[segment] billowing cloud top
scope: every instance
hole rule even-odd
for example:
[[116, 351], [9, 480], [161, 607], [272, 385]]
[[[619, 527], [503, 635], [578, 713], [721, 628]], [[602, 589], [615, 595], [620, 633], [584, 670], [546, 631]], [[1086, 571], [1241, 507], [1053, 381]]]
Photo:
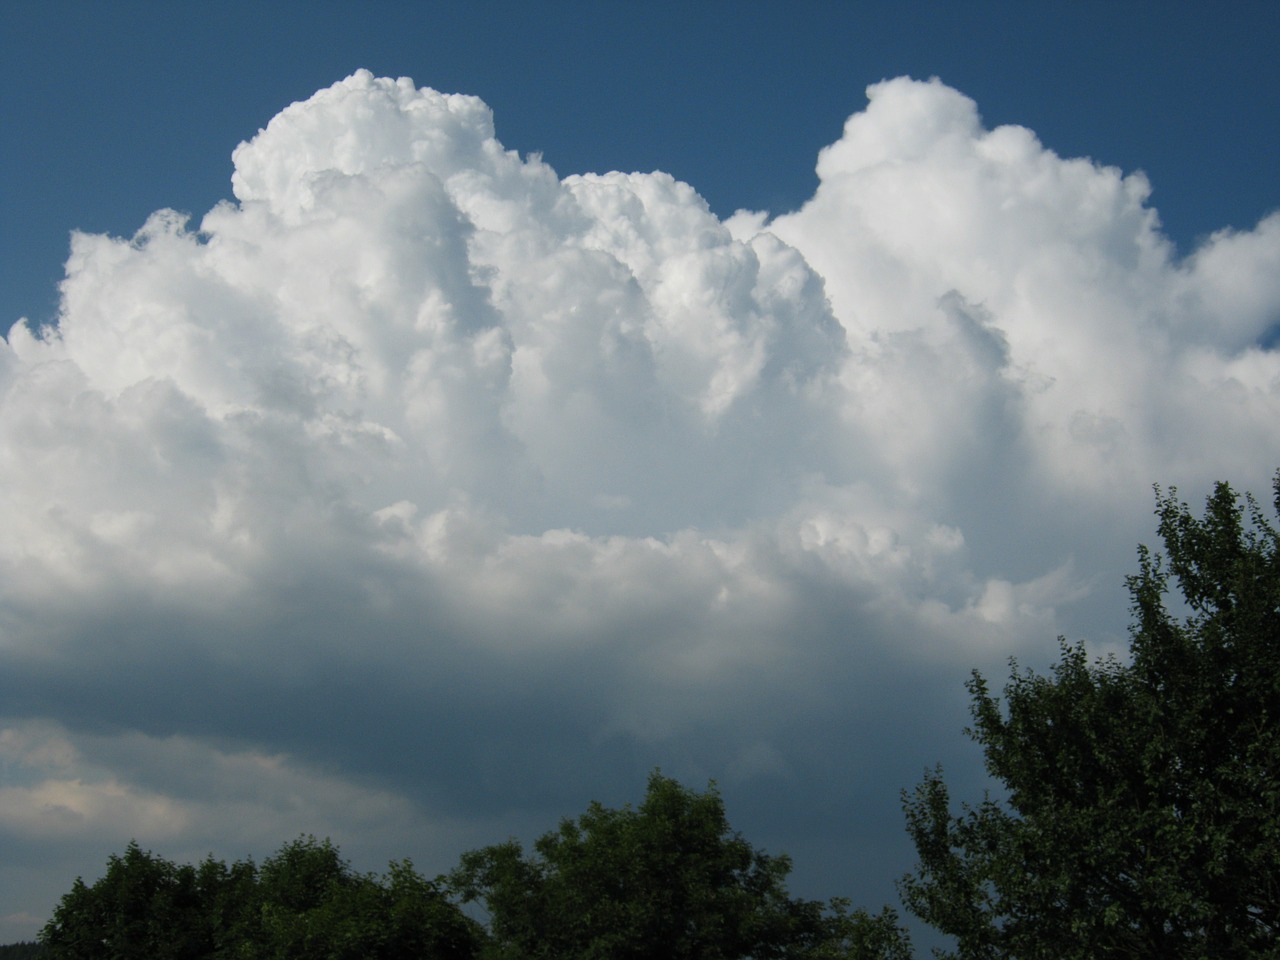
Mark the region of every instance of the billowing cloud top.
[[[1218, 233], [1183, 260], [1162, 236], [1144, 176], [1054, 155], [1020, 126], [985, 130], [973, 102], [938, 82], [881, 82], [818, 161], [819, 189], [801, 210], [775, 218], [744, 211], [722, 223], [692, 188], [661, 173], [568, 175], [502, 147], [484, 103], [360, 72], [281, 113], [234, 153], [234, 201], [209, 211], [196, 231], [174, 211], [156, 212], [132, 240], [75, 234], [56, 329], [13, 325], [0, 358], [0, 628], [11, 773], [0, 831], [55, 841], [152, 834], [207, 848], [223, 828], [185, 762], [223, 770], [243, 822], [326, 833], [366, 836], [360, 809], [454, 839], [505, 810], [498, 840], [528, 811], [640, 782], [648, 765], [736, 782], [789, 784], [828, 805], [904, 745], [878, 732], [954, 700], [963, 671], [1019, 652], [1042, 657], [1059, 631], [1108, 644], [1124, 634], [1118, 588], [1137, 541], [1148, 539], [1151, 482], [1202, 491], [1217, 477], [1265, 491], [1280, 448], [1280, 214], [1247, 233]], [[896, 830], [896, 778], [868, 830]], [[321, 799], [291, 816], [284, 796], [305, 781]], [[120, 798], [133, 795], [164, 813], [139, 824]], [[904, 761], [911, 772], [938, 759], [933, 751]]]

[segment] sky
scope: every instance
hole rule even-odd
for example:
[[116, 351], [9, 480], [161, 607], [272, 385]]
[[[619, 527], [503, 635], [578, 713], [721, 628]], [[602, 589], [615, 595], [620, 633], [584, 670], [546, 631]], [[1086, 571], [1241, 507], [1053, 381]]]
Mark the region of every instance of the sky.
[[0, 7], [0, 330], [0, 942], [33, 937], [76, 875], [91, 879], [131, 839], [171, 859], [264, 857], [300, 832], [331, 837], [362, 870], [408, 855], [428, 875], [451, 868], [462, 850], [546, 831], [590, 802], [637, 802], [652, 768], [723, 793], [731, 822], [756, 845], [794, 857], [793, 891], [879, 909], [913, 861], [899, 795], [940, 762], [957, 798], [981, 798], [981, 755], [964, 737], [969, 671], [1048, 666], [1062, 636], [1122, 655], [1137, 544], [1155, 544], [1153, 483], [1198, 503], [1220, 478], [1265, 497], [1280, 461], [1280, 69], [1275, 5], [1140, 4], [726, 3], [17, 3]]

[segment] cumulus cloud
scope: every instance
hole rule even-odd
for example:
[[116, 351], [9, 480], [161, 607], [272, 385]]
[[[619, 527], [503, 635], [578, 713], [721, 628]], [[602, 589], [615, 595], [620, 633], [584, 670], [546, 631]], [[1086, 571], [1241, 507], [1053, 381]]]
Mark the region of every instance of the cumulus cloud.
[[937, 81], [884, 81], [818, 160], [819, 189], [799, 211], [716, 218], [692, 187], [661, 173], [559, 175], [538, 158], [504, 148], [483, 102], [361, 72], [286, 109], [234, 153], [234, 197], [199, 221], [160, 210], [131, 239], [75, 234], [55, 328], [11, 327], [0, 361], [0, 656], [8, 726], [0, 837], [151, 839], [159, 847], [273, 845], [306, 828], [381, 855], [393, 834], [417, 833], [434, 855], [548, 823], [591, 799], [628, 800], [650, 766], [735, 787], [765, 835], [800, 854], [850, 797], [867, 797], [866, 825], [814, 872], [858, 896], [857, 850], [888, 850], [876, 896], [902, 868], [896, 794], [959, 733], [960, 681], [973, 664], [995, 670], [1008, 654], [1044, 658], [1061, 631], [1106, 645], [1124, 634], [1120, 583], [1138, 540], [1150, 540], [1150, 483], [1176, 483], [1192, 495], [1220, 477], [1264, 491], [1280, 444], [1280, 355], [1270, 344], [1280, 313], [1280, 214], [1246, 232], [1216, 234], [1182, 260], [1163, 236], [1144, 176], [1054, 154], [1023, 127], [985, 128], [973, 102]]
[[[928, 378], [947, 413], [917, 411], [888, 447], [899, 468], [953, 490], [953, 470], [968, 466], [935, 435], [944, 434], [973, 446], [971, 435], [1006, 430], [1043, 488], [1101, 498], [1168, 476], [1206, 480], [1200, 461], [1235, 476], [1260, 477], [1253, 453], [1273, 439], [1278, 357], [1260, 343], [1278, 319], [1277, 261], [1280, 218], [1273, 214], [1249, 234], [1212, 236], [1192, 257], [1180, 262], [1159, 227], [1146, 178], [1081, 159], [1063, 160], [1022, 127], [983, 128], [975, 103], [940, 83], [898, 79], [869, 87], [869, 107], [848, 120], [841, 140], [821, 152], [819, 189], [802, 210], [775, 219], [767, 228], [799, 250], [823, 277], [832, 303], [856, 350], [869, 354], [872, 362], [848, 364], [844, 379], [861, 405], [886, 395], [881, 376]], [[1224, 389], [1237, 394], [1230, 400], [1207, 401]], [[933, 355], [934, 371], [921, 356], [902, 356], [908, 351]]]

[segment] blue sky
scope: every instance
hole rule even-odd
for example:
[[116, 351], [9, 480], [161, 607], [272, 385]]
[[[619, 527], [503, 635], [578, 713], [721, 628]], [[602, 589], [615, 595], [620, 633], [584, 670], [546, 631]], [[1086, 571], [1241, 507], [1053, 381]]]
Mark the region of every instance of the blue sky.
[[1280, 66], [1273, 55], [1280, 19], [1274, 4], [1244, 1], [1224, 10], [1206, 3], [798, 3], [396, 3], [222, 4], [16, 0], [0, 12], [5, 73], [0, 317], [45, 320], [57, 309], [55, 290], [72, 228], [131, 235], [152, 210], [168, 206], [199, 214], [229, 195], [229, 148], [253, 135], [279, 108], [361, 67], [446, 91], [473, 92], [496, 109], [504, 143], [522, 152], [540, 150], [559, 172], [662, 169], [695, 185], [719, 215], [743, 207], [783, 212], [810, 195], [814, 157], [862, 100], [865, 85], [890, 76], [938, 77], [976, 99], [988, 124], [1017, 123], [1030, 127], [1054, 151], [1149, 173], [1166, 231], [1182, 248], [1222, 226], [1246, 227], [1280, 204], [1273, 163], [1280, 112]]
[[1135, 545], [1153, 540], [1151, 484], [1173, 485], [1195, 502], [1220, 478], [1265, 494], [1280, 450], [1280, 193], [1273, 167], [1280, 111], [1280, 16], [1271, 4], [985, 4], [14, 3], [0, 9], [3, 110], [0, 283], [0, 793], [0, 942], [31, 936], [75, 875], [91, 876], [132, 838], [172, 858], [264, 856], [301, 831], [330, 836], [365, 870], [408, 855], [426, 872], [448, 869], [464, 849], [542, 831], [595, 800], [635, 801], [654, 766], [693, 785], [719, 782], [733, 823], [758, 845], [794, 856], [796, 891], [879, 908], [911, 861], [898, 794], [940, 761], [960, 798], [981, 795], [980, 760], [962, 735], [970, 669], [1001, 678], [1009, 657], [1043, 668], [1063, 635], [1122, 653]]

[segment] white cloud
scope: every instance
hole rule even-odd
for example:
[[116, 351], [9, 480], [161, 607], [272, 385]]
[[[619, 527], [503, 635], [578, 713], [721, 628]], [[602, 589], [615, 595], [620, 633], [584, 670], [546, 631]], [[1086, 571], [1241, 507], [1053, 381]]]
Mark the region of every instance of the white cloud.
[[[767, 228], [797, 248], [823, 277], [837, 316], [850, 334], [855, 360], [846, 366], [845, 381], [858, 401], [852, 416], [871, 402], [876, 423], [889, 422], [892, 436], [878, 439], [913, 480], [928, 474], [947, 492], [968, 464], [943, 438], [971, 447], [978, 435], [1020, 458], [1028, 492], [1111, 499], [1166, 476], [1202, 486], [1220, 471], [1258, 484], [1269, 467], [1237, 451], [1264, 449], [1274, 437], [1280, 358], [1256, 346], [1280, 315], [1275, 259], [1280, 253], [1275, 215], [1244, 235], [1219, 234], [1183, 263], [1160, 232], [1146, 177], [1052, 154], [1024, 127], [983, 128], [974, 103], [940, 83], [898, 79], [871, 86], [868, 109], [850, 118], [840, 141], [823, 151], [818, 164], [820, 188], [801, 211], [775, 219]], [[906, 391], [885, 385], [888, 378], [912, 385]]]
[[[381, 850], [399, 836], [449, 823], [435, 855], [575, 812], [568, 798], [630, 796], [653, 762], [675, 774], [802, 790], [828, 808], [864, 777], [889, 778], [867, 830], [898, 830], [897, 790], [959, 733], [958, 688], [969, 667], [1051, 656], [1058, 632], [1108, 643], [1124, 633], [1120, 584], [1138, 540], [1151, 540], [1150, 482], [1176, 483], [1194, 497], [1218, 477], [1264, 491], [1280, 444], [1280, 355], [1259, 345], [1280, 316], [1280, 218], [1210, 240], [1181, 262], [1161, 234], [1144, 177], [1052, 154], [1025, 128], [983, 129], [975, 104], [938, 82], [882, 82], [819, 161], [820, 188], [803, 210], [776, 218], [744, 212], [721, 223], [692, 188], [660, 173], [566, 176], [502, 147], [485, 104], [359, 73], [282, 113], [234, 154], [236, 200], [209, 211], [195, 231], [172, 211], [154, 214], [133, 239], [75, 236], [56, 330], [11, 329], [0, 365], [0, 645], [12, 730], [0, 744], [26, 778], [5, 779], [3, 830], [53, 838], [152, 831], [181, 850], [226, 837], [264, 852], [304, 828]], [[804, 824], [769, 826], [805, 847]]]

